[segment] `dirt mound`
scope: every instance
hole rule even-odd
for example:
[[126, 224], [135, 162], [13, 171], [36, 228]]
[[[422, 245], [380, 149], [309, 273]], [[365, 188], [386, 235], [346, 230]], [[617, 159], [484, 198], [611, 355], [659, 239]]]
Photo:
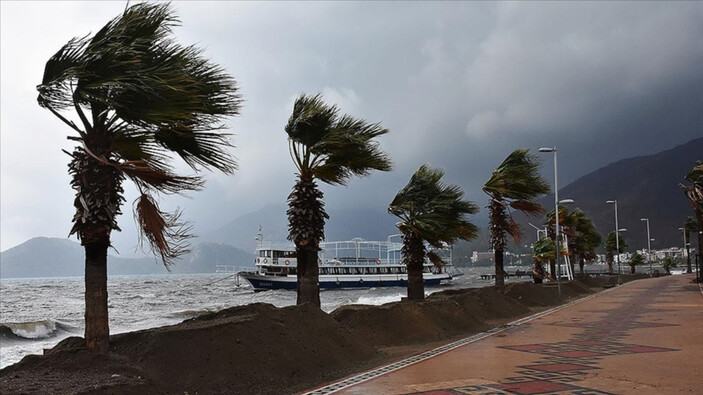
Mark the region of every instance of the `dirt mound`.
[[262, 304], [256, 304], [224, 310], [186, 321], [177, 325], [117, 335], [111, 338], [110, 356], [93, 355], [84, 349], [82, 339], [74, 338], [61, 343], [44, 357], [27, 357], [17, 364], [0, 372], [0, 393], [30, 392], [42, 393], [42, 387], [13, 387], [8, 379], [21, 373], [23, 382], [43, 382], [46, 375], [55, 372], [56, 380], [42, 385], [50, 393], [274, 393], [301, 391], [312, 382], [322, 382], [346, 375], [363, 367], [377, 356], [376, 351], [364, 341], [355, 338], [332, 317], [318, 309], [308, 305], [283, 308]]
[[431, 342], [455, 336], [462, 333], [481, 331], [487, 329], [487, 325], [467, 314], [461, 305], [452, 300], [427, 299], [423, 301], [413, 302], [406, 301], [391, 303], [379, 306], [350, 305], [341, 307], [332, 312], [331, 316], [352, 332], [354, 337], [362, 338], [377, 347], [383, 347]]

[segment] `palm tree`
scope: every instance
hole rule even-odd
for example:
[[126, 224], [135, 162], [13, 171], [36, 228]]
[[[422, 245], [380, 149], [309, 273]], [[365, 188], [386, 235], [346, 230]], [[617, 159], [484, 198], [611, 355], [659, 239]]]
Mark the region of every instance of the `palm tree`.
[[[408, 283], [407, 292], [409, 300], [424, 300], [423, 266], [426, 252], [425, 242], [434, 247], [439, 248], [446, 244], [452, 244], [459, 239], [468, 240], [476, 239], [479, 229], [466, 219], [465, 215], [478, 213], [478, 206], [470, 201], [462, 200], [464, 193], [457, 185], [444, 185], [441, 181], [445, 171], [438, 169], [433, 169], [423, 164], [413, 175], [408, 184], [399, 191], [388, 207], [388, 212], [402, 219], [397, 225], [403, 237], [403, 252], [408, 269]], [[430, 252], [430, 260], [437, 262], [438, 257]]]
[[[625, 239], [617, 232], [617, 237], [618, 242], [616, 242], [616, 232], [613, 231], [608, 234], [605, 244], [606, 254], [606, 258], [608, 265], [609, 274], [614, 274], [613, 263], [615, 250], [619, 254], [623, 253], [627, 249], [628, 245]], [[619, 250], [616, 248], [619, 244]]]
[[510, 211], [511, 208], [533, 215], [543, 212], [544, 208], [535, 201], [541, 196], [549, 192], [550, 188], [546, 180], [539, 175], [539, 162], [537, 157], [529, 154], [529, 149], [517, 149], [508, 156], [499, 167], [494, 170], [490, 178], [483, 186], [483, 190], [490, 198], [489, 210], [490, 228], [490, 242], [495, 254], [495, 285], [502, 288], [504, 284], [503, 253], [507, 242], [506, 234], [511, 235], [517, 244], [522, 233], [520, 228], [514, 220]]
[[689, 200], [697, 221], [698, 235], [698, 255], [701, 261], [703, 261], [703, 232], [699, 231], [703, 229], [703, 161], [697, 161], [692, 170], [687, 173], [684, 177], [686, 181], [690, 182], [690, 185], [678, 184], [682, 189]]
[[693, 218], [689, 216], [686, 220], [684, 226], [684, 230], [687, 243], [685, 247], [686, 247], [687, 262], [687, 273], [692, 273], [691, 261], [690, 256], [690, 242], [691, 244], [690, 234], [693, 232], [698, 232], [699, 230], [697, 222]]
[[670, 257], [666, 257], [662, 262], [662, 268], [665, 270], [666, 274], [671, 274], [671, 269], [677, 267], [677, 263]]
[[644, 260], [642, 255], [638, 253], [634, 253], [636, 254], [633, 254], [628, 264], [629, 264], [631, 270], [631, 274], [635, 274], [636, 266], [640, 265], [642, 264]]
[[289, 239], [295, 243], [297, 258], [297, 304], [310, 303], [320, 307], [318, 277], [318, 258], [319, 244], [324, 238], [324, 223], [329, 217], [324, 209], [323, 194], [318, 188], [316, 179], [331, 185], [344, 185], [353, 176], [366, 176], [373, 170], [387, 171], [391, 169], [390, 159], [380, 148], [374, 139], [389, 131], [378, 124], [369, 124], [364, 121], [346, 115], [340, 116], [338, 108], [324, 103], [320, 95], [310, 96], [303, 94], [295, 102], [292, 113], [285, 128], [288, 137], [290, 154], [298, 171], [296, 184], [288, 198]]
[[545, 276], [544, 263], [550, 264], [554, 261], [556, 256], [555, 251], [555, 245], [553, 240], [548, 237], [542, 237], [536, 241], [533, 247], [534, 249], [533, 256], [534, 264], [533, 273], [534, 283], [542, 283]]
[[[560, 212], [559, 214], [560, 224], [563, 228], [563, 234], [568, 235], [568, 250], [570, 255], [578, 258], [580, 271], [583, 276], [585, 262], [595, 259], [597, 256], [595, 250], [601, 245], [602, 239], [590, 218], [581, 210], [577, 208], [570, 212], [565, 206], [560, 206]], [[550, 233], [554, 234], [555, 211], [553, 209], [547, 216]], [[572, 258], [572, 273], [573, 271], [574, 261]]]
[[[168, 194], [200, 189], [205, 181], [200, 176], [183, 176], [176, 174], [170, 164], [170, 153], [175, 153], [194, 169], [214, 168], [229, 174], [235, 170], [236, 163], [228, 151], [230, 145], [221, 123], [224, 117], [239, 114], [240, 102], [235, 81], [218, 66], [205, 59], [196, 47], [183, 47], [172, 41], [171, 30], [178, 22], [169, 5], [144, 3], [131, 6], [92, 36], [72, 39], [47, 61], [42, 82], [37, 88], [39, 105], [49, 110], [77, 134], [68, 138], [78, 143], [70, 154], [69, 172], [72, 177], [71, 186], [76, 190], [75, 213], [70, 234], [76, 234], [85, 250], [85, 338], [88, 349], [102, 353], [108, 352], [109, 335], [107, 301], [107, 254], [111, 232], [119, 229], [116, 219], [124, 201], [122, 183], [127, 178], [134, 182], [140, 194], [134, 203], [135, 218], [142, 236], [167, 267], [188, 249], [189, 227], [180, 220], [180, 212], [167, 213], [160, 209], [157, 200], [159, 193]], [[61, 113], [67, 110], [74, 111], [79, 120], [78, 125]]]

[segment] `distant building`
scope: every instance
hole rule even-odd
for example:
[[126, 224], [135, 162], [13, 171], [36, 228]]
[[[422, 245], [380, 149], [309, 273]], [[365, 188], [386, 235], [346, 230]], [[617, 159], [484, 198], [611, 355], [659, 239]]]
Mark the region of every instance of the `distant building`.
[[471, 263], [474, 264], [478, 263], [481, 261], [493, 261], [494, 257], [494, 252], [492, 251], [482, 251], [484, 252], [477, 251], [473, 251], [471, 259]]

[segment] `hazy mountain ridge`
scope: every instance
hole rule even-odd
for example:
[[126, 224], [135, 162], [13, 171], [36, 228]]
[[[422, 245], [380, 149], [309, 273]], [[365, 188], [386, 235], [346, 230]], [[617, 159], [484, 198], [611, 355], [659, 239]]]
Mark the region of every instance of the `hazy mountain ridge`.
[[[38, 237], [0, 253], [0, 277], [4, 278], [35, 277], [67, 277], [84, 276], [84, 251], [82, 246], [77, 242], [67, 239]], [[229, 245], [210, 243], [201, 243], [194, 246], [191, 252], [170, 267], [172, 273], [214, 273], [217, 265], [253, 266], [253, 255]], [[136, 258], [124, 258], [108, 254], [108, 275], [134, 275], [165, 274], [170, 273], [160, 261], [152, 257]]]
[[[622, 234], [627, 240], [631, 250], [646, 248], [647, 238], [646, 222], [640, 218], [649, 218], [650, 226], [650, 237], [655, 239], [652, 243], [652, 250], [677, 246], [683, 246], [683, 234], [677, 229], [683, 226], [686, 217], [693, 215], [689, 202], [677, 184], [685, 182], [684, 175], [693, 168], [695, 161], [703, 159], [703, 137], [655, 154], [624, 159], [601, 168], [578, 179], [574, 182], [560, 189], [559, 199], [571, 198], [576, 201], [569, 208], [579, 208], [588, 213], [603, 236], [615, 229], [615, 216], [613, 204], [606, 204], [606, 200], [618, 200], [618, 226], [628, 230]], [[549, 211], [554, 209], [554, 195], [549, 195], [539, 200]], [[531, 242], [533, 238], [529, 232], [527, 239]], [[561, 156], [559, 160], [569, 160]]]

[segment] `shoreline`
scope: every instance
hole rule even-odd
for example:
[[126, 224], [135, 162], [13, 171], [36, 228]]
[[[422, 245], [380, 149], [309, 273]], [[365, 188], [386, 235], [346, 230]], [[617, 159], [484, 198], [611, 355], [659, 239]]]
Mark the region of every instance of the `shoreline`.
[[[533, 284], [529, 281], [506, 284], [502, 293], [492, 287], [443, 290], [432, 294], [422, 302], [393, 302], [378, 306], [362, 305], [345, 305], [328, 314], [311, 306], [292, 306], [280, 308], [260, 303], [230, 308], [190, 319], [174, 325], [120, 334], [111, 336], [110, 353], [106, 355], [93, 355], [83, 348], [83, 339], [77, 336], [65, 339], [42, 356], [27, 356], [17, 363], [0, 370], [0, 392], [5, 393], [162, 393], [260, 393], [264, 394], [304, 392], [364, 371], [399, 360], [557, 306], [556, 284]], [[563, 303], [597, 292], [616, 281], [615, 276], [591, 278], [562, 283]], [[625, 282], [642, 276], [620, 275]]]

